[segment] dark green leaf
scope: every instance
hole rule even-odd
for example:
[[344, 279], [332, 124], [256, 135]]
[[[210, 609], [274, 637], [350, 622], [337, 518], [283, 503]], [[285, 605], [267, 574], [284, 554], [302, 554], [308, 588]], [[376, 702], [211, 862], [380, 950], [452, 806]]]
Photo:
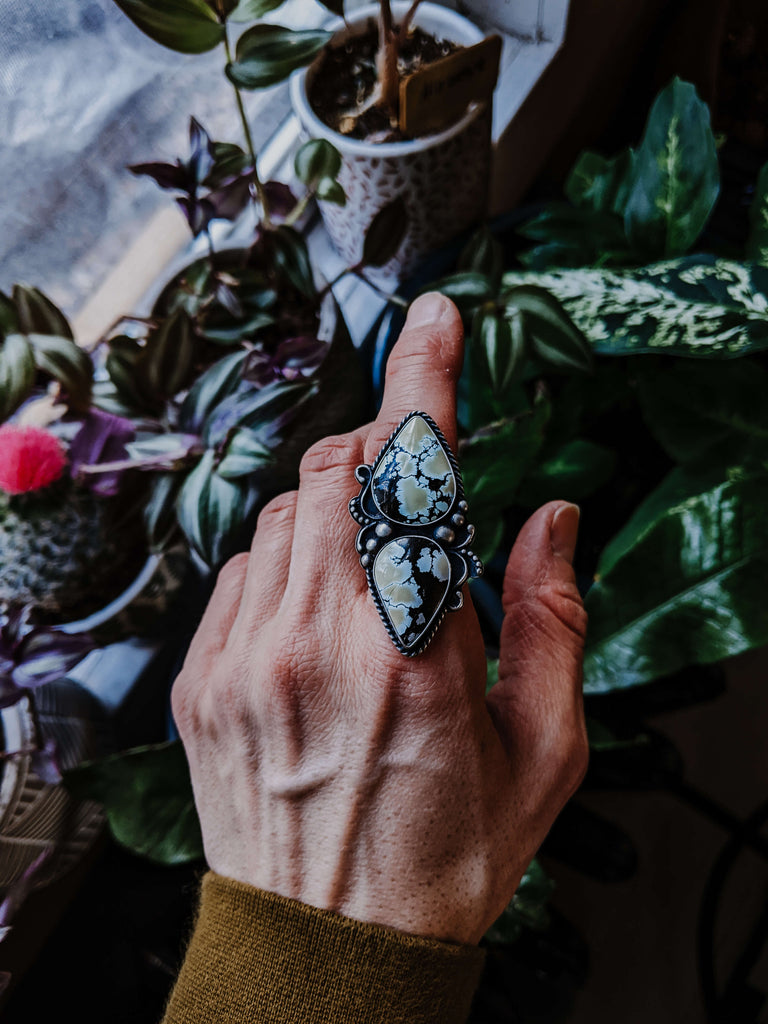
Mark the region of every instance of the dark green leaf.
[[148, 334], [145, 357], [142, 361], [145, 375], [152, 393], [157, 395], [172, 396], [184, 387], [191, 369], [194, 355], [194, 336], [190, 319], [185, 312], [179, 309]]
[[197, 466], [189, 473], [180, 490], [177, 501], [177, 515], [179, 524], [191, 546], [209, 567], [218, 568], [227, 558], [243, 524], [247, 509], [246, 494], [241, 486], [223, 478], [214, 471], [215, 452], [210, 448], [204, 454]]
[[284, 0], [239, 0], [239, 2], [229, 16], [229, 20], [235, 22], [245, 22], [258, 20], [263, 17], [268, 13], [277, 9], [284, 3]]
[[547, 272], [507, 272], [502, 279], [505, 288], [528, 283], [545, 289], [558, 298], [578, 329], [586, 335], [595, 354], [620, 355], [648, 352], [714, 358], [729, 358], [768, 348], [768, 268], [756, 263], [741, 263], [702, 254], [628, 270], [590, 269], [555, 270]]
[[644, 417], [651, 431], [671, 457], [680, 463], [706, 459], [708, 464], [723, 463], [714, 457], [718, 449], [730, 465], [751, 458], [768, 464], [768, 371], [754, 360], [744, 359], [730, 362], [725, 370], [718, 364], [682, 360], [673, 364], [663, 373], [647, 373], [638, 375], [638, 393]]
[[626, 150], [614, 158], [608, 159], [595, 153], [587, 152], [582, 153], [571, 172], [565, 186], [565, 192], [568, 199], [577, 206], [600, 213], [616, 214], [623, 218], [625, 206], [633, 183], [634, 155], [631, 150]]
[[746, 248], [746, 257], [768, 266], [768, 162], [761, 169], [755, 188], [754, 196], [750, 209], [750, 231]]
[[210, 325], [206, 322], [202, 328], [202, 333], [207, 340], [222, 345], [234, 345], [253, 338], [258, 332], [275, 323], [275, 317], [265, 313], [258, 313], [229, 327]]
[[476, 271], [461, 271], [446, 277], [442, 278], [426, 287], [425, 291], [439, 291], [455, 303], [464, 318], [468, 318], [475, 310], [479, 306], [493, 299], [495, 291], [492, 281], [485, 275]]
[[516, 941], [526, 927], [535, 931], [543, 931], [549, 926], [548, 902], [554, 889], [554, 884], [537, 860], [533, 860], [526, 871], [511, 902], [502, 914], [487, 931], [484, 937], [485, 941], [493, 945], [507, 945]]
[[226, 74], [234, 84], [242, 88], [255, 89], [272, 85], [284, 80], [295, 70], [310, 63], [330, 38], [331, 33], [321, 30], [294, 30], [271, 24], [259, 24], [249, 29], [237, 40], [236, 61], [226, 66]]
[[344, 17], [344, 0], [319, 0], [320, 3], [329, 11], [339, 17]]
[[318, 199], [326, 202], [330, 202], [340, 206], [346, 205], [346, 194], [340, 183], [330, 178], [323, 178], [318, 183], [316, 190], [316, 194]]
[[623, 222], [616, 214], [573, 206], [563, 203], [549, 203], [546, 208], [517, 230], [520, 235], [540, 244], [529, 250], [520, 254], [520, 260], [533, 269], [548, 269], [552, 267], [578, 267], [593, 264], [626, 263], [631, 255], [630, 247], [625, 235]]
[[587, 372], [592, 369], [593, 357], [590, 344], [573, 322], [561, 303], [549, 292], [534, 285], [522, 285], [502, 293], [500, 300], [504, 305], [506, 318], [512, 320], [517, 312], [522, 315], [524, 335], [532, 353], [550, 368], [571, 372], [578, 371]]
[[212, 49], [225, 39], [225, 26], [219, 22], [214, 11], [204, 0], [115, 0], [120, 9], [151, 39], [175, 51], [185, 53], [201, 53]]
[[30, 334], [29, 339], [33, 348], [36, 366], [59, 382], [67, 395], [69, 404], [74, 410], [81, 411], [87, 409], [91, 395], [93, 372], [93, 366], [90, 356], [69, 338], [43, 334]]
[[0, 340], [4, 335], [19, 332], [19, 318], [16, 306], [12, 299], [0, 290]]
[[553, 500], [579, 501], [593, 493], [611, 478], [616, 464], [616, 455], [612, 450], [588, 440], [576, 439], [567, 443], [552, 456], [532, 469], [520, 486], [517, 497], [518, 503], [531, 507], [537, 507]]
[[383, 267], [397, 253], [404, 238], [408, 225], [408, 213], [403, 195], [399, 195], [375, 214], [365, 234], [362, 259], [364, 266]]
[[232, 394], [242, 381], [243, 364], [248, 354], [244, 351], [239, 351], [226, 356], [214, 364], [197, 379], [185, 398], [180, 411], [179, 422], [183, 430], [193, 433], [200, 433], [206, 419], [214, 408], [228, 395]]
[[341, 156], [339, 152], [329, 141], [322, 139], [311, 139], [303, 144], [296, 153], [294, 167], [297, 178], [313, 190], [323, 178], [336, 179], [341, 168]]
[[503, 248], [495, 238], [487, 225], [483, 225], [472, 236], [460, 254], [457, 264], [457, 271], [473, 272], [483, 275], [488, 281], [493, 292], [499, 287], [504, 266]]
[[179, 491], [184, 481], [183, 473], [157, 473], [152, 479], [149, 496], [144, 507], [144, 520], [148, 540], [153, 550], [163, 549], [174, 532], [177, 525], [176, 512], [176, 503]]
[[35, 382], [35, 363], [33, 349], [28, 339], [23, 334], [13, 333], [6, 336], [0, 348], [0, 422], [6, 419], [24, 402], [31, 392]]
[[296, 416], [301, 405], [317, 392], [317, 381], [299, 380], [294, 382], [278, 381], [261, 388], [254, 387], [226, 397], [212, 409], [204, 424], [203, 435], [208, 445], [220, 445], [232, 430], [245, 427], [258, 430], [262, 440], [269, 440], [280, 434], [282, 428]]
[[314, 298], [317, 294], [310, 260], [304, 238], [294, 229], [288, 226], [281, 225], [270, 232], [273, 258], [276, 266], [294, 287], [309, 298]]
[[12, 295], [17, 313], [17, 320], [20, 333], [52, 335], [72, 340], [74, 335], [65, 316], [45, 295], [36, 288], [17, 283], [13, 289]]
[[473, 319], [471, 343], [475, 351], [482, 354], [490, 388], [494, 398], [504, 394], [520, 371], [526, 354], [526, 347], [522, 316], [513, 309], [506, 317], [493, 310], [480, 309]]
[[768, 570], [768, 533], [765, 529], [765, 511], [768, 501], [768, 475], [758, 474], [733, 480], [679, 504], [660, 517], [592, 586], [584, 600], [590, 618], [585, 661], [585, 693], [601, 693], [638, 685], [672, 673], [688, 665], [714, 662], [768, 642], [768, 609], [764, 600], [765, 581]]
[[103, 804], [111, 831], [116, 841], [134, 853], [164, 865], [177, 865], [203, 859], [203, 847], [198, 818], [195, 808], [187, 763], [181, 741], [135, 748], [100, 761], [85, 764], [65, 774], [65, 786], [77, 799], [91, 799]]
[[635, 154], [631, 187], [625, 210], [625, 230], [634, 248], [654, 259], [684, 254], [695, 243], [709, 217], [719, 192], [719, 168], [714, 136], [711, 129], [709, 108], [699, 98], [693, 85], [676, 78], [657, 98], [650, 113], [641, 145]]

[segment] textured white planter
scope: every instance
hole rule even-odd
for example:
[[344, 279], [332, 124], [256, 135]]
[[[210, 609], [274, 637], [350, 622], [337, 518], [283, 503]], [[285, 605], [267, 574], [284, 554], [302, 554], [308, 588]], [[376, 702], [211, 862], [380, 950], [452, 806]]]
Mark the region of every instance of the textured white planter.
[[[308, 102], [308, 90], [317, 71], [317, 63], [293, 74], [290, 85], [293, 106], [307, 137], [328, 139], [343, 155], [339, 180], [348, 198], [344, 207], [320, 201], [319, 205], [324, 222], [335, 247], [350, 264], [361, 259], [364, 235], [377, 211], [402, 194], [408, 211], [408, 230], [398, 253], [383, 269], [383, 276], [401, 275], [413, 267], [421, 257], [483, 218], [486, 206], [491, 154], [491, 105], [474, 105], [459, 122], [440, 133], [409, 141], [376, 144], [348, 138], [330, 129], [316, 115]], [[469, 46], [485, 38], [483, 32], [464, 17], [439, 4], [423, 3], [418, 9], [413, 23], [441, 38]], [[370, 18], [378, 16], [378, 3], [358, 9], [350, 18], [350, 27], [337, 31], [330, 45], [339, 45], [352, 34], [363, 34]], [[392, 4], [396, 21], [409, 9], [408, 1]]]

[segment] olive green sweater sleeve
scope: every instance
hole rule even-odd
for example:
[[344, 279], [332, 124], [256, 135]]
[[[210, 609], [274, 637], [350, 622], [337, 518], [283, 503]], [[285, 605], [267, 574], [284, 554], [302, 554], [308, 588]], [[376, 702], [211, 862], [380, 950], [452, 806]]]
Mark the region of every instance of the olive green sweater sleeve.
[[272, 894], [209, 872], [204, 876], [198, 916], [187, 953], [166, 1010], [163, 1024], [407, 1024], [465, 1024], [485, 956], [478, 947], [457, 945], [411, 936], [388, 928], [363, 923]]

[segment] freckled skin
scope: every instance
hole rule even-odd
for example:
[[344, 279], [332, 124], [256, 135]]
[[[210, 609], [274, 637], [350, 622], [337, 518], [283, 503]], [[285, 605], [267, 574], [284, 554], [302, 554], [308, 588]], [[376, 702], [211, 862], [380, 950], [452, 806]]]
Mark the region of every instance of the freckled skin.
[[411, 660], [398, 654], [382, 627], [353, 548], [356, 526], [346, 512], [356, 465], [373, 459], [395, 424], [413, 408], [426, 408], [455, 448], [455, 383], [462, 364], [461, 323], [451, 302], [436, 300], [439, 319], [432, 327], [416, 324], [429, 296], [418, 300], [390, 360], [383, 406], [376, 422], [350, 435], [321, 442], [302, 461], [300, 492], [281, 496], [261, 514], [250, 555], [239, 556], [225, 567], [173, 691], [173, 710], [187, 753], [209, 866], [220, 874], [361, 920], [450, 941], [477, 942], [505, 906], [554, 818], [580, 781], [586, 766], [586, 742], [580, 688], [584, 615], [571, 567], [579, 510], [558, 501], [542, 508], [523, 528], [512, 553], [506, 574], [499, 682], [486, 698], [484, 644], [471, 602], [447, 618], [427, 652]]

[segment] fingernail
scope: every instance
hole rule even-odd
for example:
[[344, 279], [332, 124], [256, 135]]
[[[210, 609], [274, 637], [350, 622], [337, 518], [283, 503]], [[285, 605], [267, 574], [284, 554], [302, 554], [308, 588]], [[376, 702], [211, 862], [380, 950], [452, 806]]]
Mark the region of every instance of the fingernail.
[[550, 539], [553, 552], [572, 564], [577, 542], [580, 513], [580, 506], [570, 503], [562, 506], [557, 510], [552, 520], [550, 530]]
[[449, 299], [437, 292], [429, 292], [417, 298], [409, 307], [405, 327], [412, 328], [427, 326], [439, 322], [449, 307]]

